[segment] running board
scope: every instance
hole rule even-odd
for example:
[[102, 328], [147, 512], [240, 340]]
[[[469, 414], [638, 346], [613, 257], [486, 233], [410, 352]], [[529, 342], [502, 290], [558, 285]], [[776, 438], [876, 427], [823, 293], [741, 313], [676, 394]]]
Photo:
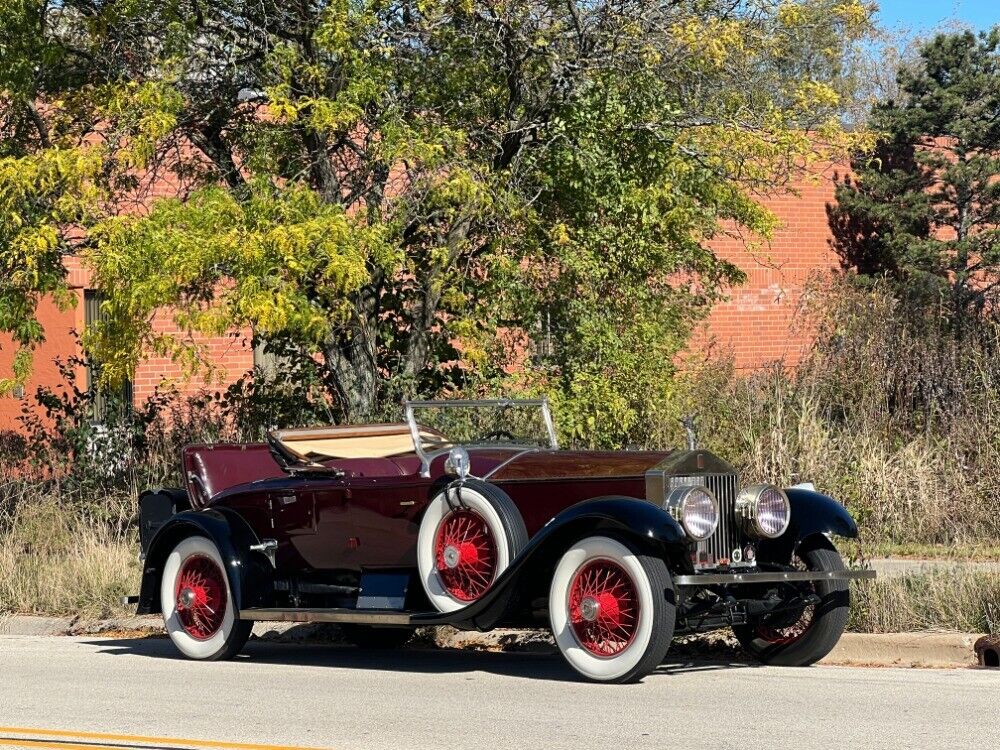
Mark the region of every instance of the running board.
[[300, 608], [290, 609], [268, 608], [249, 608], [240, 610], [240, 619], [254, 621], [307, 622], [347, 623], [382, 625], [411, 625], [411, 614], [390, 610], [323, 609], [317, 608]]
[[679, 586], [695, 586], [795, 582], [809, 581], [876, 579], [876, 570], [832, 570], [830, 571], [774, 571], [739, 573], [705, 573], [675, 576], [673, 580]]

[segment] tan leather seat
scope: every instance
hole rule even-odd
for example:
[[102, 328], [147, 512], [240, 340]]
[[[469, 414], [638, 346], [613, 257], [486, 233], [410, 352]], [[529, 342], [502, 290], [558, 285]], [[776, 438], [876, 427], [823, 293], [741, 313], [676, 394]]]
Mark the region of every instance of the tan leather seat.
[[[319, 428], [299, 428], [279, 430], [272, 434], [286, 450], [305, 460], [320, 461], [328, 459], [383, 458], [416, 452], [409, 427], [405, 424], [372, 424], [368, 425], [334, 426]], [[447, 443], [438, 432], [422, 429], [420, 434], [424, 450], [434, 450], [438, 447], [447, 447]]]

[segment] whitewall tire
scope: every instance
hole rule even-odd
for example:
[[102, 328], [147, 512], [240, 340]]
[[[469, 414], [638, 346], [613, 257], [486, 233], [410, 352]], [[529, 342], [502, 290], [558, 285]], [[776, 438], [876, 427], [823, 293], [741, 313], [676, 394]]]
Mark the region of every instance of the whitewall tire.
[[170, 553], [164, 563], [160, 589], [160, 602], [166, 630], [172, 642], [188, 658], [199, 660], [213, 660], [230, 658], [239, 652], [249, 637], [253, 623], [238, 619], [223, 561], [214, 543], [204, 536], [191, 536], [181, 540]]
[[592, 680], [606, 682], [631, 682], [642, 678], [662, 662], [672, 639], [675, 622], [675, 607], [669, 571], [661, 559], [640, 554], [625, 544], [609, 537], [595, 536], [581, 539], [565, 552], [556, 567], [550, 587], [549, 604], [550, 623], [555, 640], [566, 661], [581, 675]]
[[432, 606], [440, 612], [453, 612], [465, 607], [482, 597], [528, 542], [523, 520], [512, 500], [501, 489], [480, 480], [467, 479], [462, 486], [444, 490], [434, 497], [427, 506], [418, 532], [417, 549], [418, 570], [424, 590]]

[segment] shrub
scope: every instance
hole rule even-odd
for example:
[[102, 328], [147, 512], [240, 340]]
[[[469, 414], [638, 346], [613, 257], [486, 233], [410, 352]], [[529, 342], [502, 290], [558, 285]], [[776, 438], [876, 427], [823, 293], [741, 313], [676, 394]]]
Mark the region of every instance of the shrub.
[[746, 377], [734, 377], [731, 364], [710, 362], [691, 374], [686, 407], [697, 413], [705, 446], [736, 462], [747, 481], [769, 481], [783, 485], [812, 480], [820, 490], [844, 501], [861, 523], [864, 539], [884, 543], [972, 544], [990, 542], [1000, 536], [1000, 523], [995, 488], [1000, 485], [1000, 333], [985, 321], [959, 344], [932, 310], [906, 308], [882, 287], [865, 288], [845, 278], [814, 290], [808, 321], [818, 333], [817, 344], [795, 371], [776, 365]]

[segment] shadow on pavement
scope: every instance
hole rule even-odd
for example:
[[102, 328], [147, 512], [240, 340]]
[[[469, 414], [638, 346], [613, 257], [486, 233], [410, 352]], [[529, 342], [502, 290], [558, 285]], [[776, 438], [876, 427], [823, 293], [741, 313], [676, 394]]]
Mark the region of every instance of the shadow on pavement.
[[[233, 663], [265, 664], [449, 674], [483, 672], [512, 677], [579, 682], [584, 681], [566, 664], [558, 653], [502, 653], [454, 649], [406, 648], [395, 650], [366, 650], [349, 646], [317, 644], [290, 644], [251, 640]], [[167, 638], [123, 638], [119, 639], [95, 639], [85, 643], [100, 647], [101, 653], [117, 656], [132, 656], [184, 660]], [[724, 660], [688, 659], [682, 654], [670, 654], [653, 675], [681, 675], [688, 673], [758, 667], [755, 663]]]

